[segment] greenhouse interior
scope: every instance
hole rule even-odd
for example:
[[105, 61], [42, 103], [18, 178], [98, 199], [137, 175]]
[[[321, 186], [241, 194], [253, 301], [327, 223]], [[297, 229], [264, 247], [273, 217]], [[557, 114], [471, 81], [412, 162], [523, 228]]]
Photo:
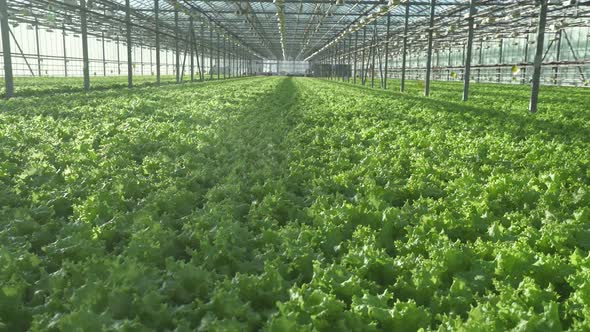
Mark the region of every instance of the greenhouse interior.
[[1, 57], [0, 98], [0, 331], [590, 331], [590, 0], [0, 0]]

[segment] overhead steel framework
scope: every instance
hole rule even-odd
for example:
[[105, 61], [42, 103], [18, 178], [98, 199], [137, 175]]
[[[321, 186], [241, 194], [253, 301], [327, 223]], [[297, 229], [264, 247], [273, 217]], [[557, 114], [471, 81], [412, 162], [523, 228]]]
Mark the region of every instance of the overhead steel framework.
[[[567, 29], [585, 29], [584, 42], [586, 50], [590, 34], [587, 29], [590, 25], [590, 1], [558, 0], [512, 1], [484, 0], [452, 1], [435, 0], [422, 1], [380, 1], [365, 13], [342, 26], [329, 42], [308, 56], [306, 60], [318, 61], [323, 64], [336, 63], [340, 64], [353, 53], [355, 58], [361, 53], [360, 82], [364, 85], [370, 72], [373, 87], [373, 73], [379, 73], [380, 79], [386, 81], [388, 77], [396, 77], [400, 70], [401, 91], [404, 91], [409, 56], [423, 59], [415, 64], [413, 68], [419, 74], [414, 78], [424, 80], [424, 95], [429, 96], [432, 71], [448, 71], [448, 78], [458, 78], [464, 82], [463, 101], [468, 100], [472, 66], [478, 69], [477, 81], [480, 81], [481, 72], [490, 68], [496, 70], [495, 80], [501, 83], [503, 67], [510, 70], [512, 81], [528, 82], [525, 74], [528, 67], [532, 68], [530, 110], [536, 113], [543, 65], [551, 66], [556, 74], [551, 83], [584, 86], [588, 86], [588, 72], [590, 60], [586, 51], [583, 57], [577, 56], [578, 50], [570, 42], [568, 51], [562, 48], [561, 36], [568, 33]], [[504, 61], [503, 54], [505, 42], [510, 41], [518, 45], [524, 39], [523, 58], [518, 61]], [[358, 37], [358, 31], [362, 31], [362, 43], [343, 52], [336, 52], [351, 33]], [[496, 59], [491, 63], [485, 63], [482, 58], [483, 43], [494, 45]], [[575, 78], [560, 80], [557, 75], [562, 65], [575, 70]], [[462, 52], [459, 65], [451, 65], [451, 57], [454, 50]], [[479, 45], [479, 60], [476, 66], [472, 65], [474, 43]], [[449, 54], [449, 62], [446, 66], [440, 64], [439, 55], [441, 51]], [[565, 51], [571, 53], [571, 60], [563, 61], [560, 57]], [[545, 61], [553, 46], [555, 57], [554, 61]], [[534, 55], [530, 62], [529, 45], [536, 45]], [[391, 58], [400, 65], [391, 69], [388, 65]], [[547, 34], [555, 36], [548, 45], [544, 42]], [[358, 76], [356, 59], [351, 75]], [[375, 63], [375, 53], [379, 53], [379, 62]], [[334, 71], [325, 71], [329, 76], [334, 77]], [[433, 66], [433, 54], [438, 58]], [[382, 53], [383, 45], [389, 52]], [[366, 52], [372, 56], [365, 58]], [[366, 38], [368, 30], [370, 38]]]
[[[536, 112], [540, 84], [587, 86], [590, 63], [588, 48], [590, 32], [590, 0], [281, 0], [206, 0], [9, 0], [0, 0], [0, 18], [6, 97], [14, 94], [12, 61], [22, 59], [27, 70], [24, 75], [43, 76], [41, 63], [45, 59], [56, 60], [41, 49], [39, 29], [63, 32], [63, 76], [68, 76], [68, 62], [81, 62], [85, 89], [91, 89], [91, 66], [98, 61], [106, 77], [108, 63], [116, 63], [115, 75], [120, 75], [122, 65], [127, 64], [128, 87], [133, 87], [133, 75], [142, 75], [145, 62], [143, 50], [148, 50], [150, 68], [155, 67], [155, 82], [161, 83], [163, 50], [172, 52], [175, 82], [182, 82], [188, 69], [191, 81], [249, 75], [262, 71], [261, 61], [305, 61], [311, 63], [309, 74], [368, 84], [382, 88], [391, 88], [387, 78], [401, 80], [400, 89], [403, 93], [406, 79], [424, 80], [424, 95], [430, 95], [430, 81], [443, 79], [463, 81], [464, 89], [462, 100], [468, 101], [470, 82], [495, 82], [532, 85], [530, 111]], [[20, 24], [35, 32], [36, 52], [24, 51], [10, 29]], [[67, 34], [80, 35], [81, 59], [69, 57], [65, 39]], [[102, 62], [89, 55], [89, 38], [102, 43]], [[117, 43], [116, 59], [107, 59], [104, 41]], [[140, 63], [141, 71], [134, 67]]]

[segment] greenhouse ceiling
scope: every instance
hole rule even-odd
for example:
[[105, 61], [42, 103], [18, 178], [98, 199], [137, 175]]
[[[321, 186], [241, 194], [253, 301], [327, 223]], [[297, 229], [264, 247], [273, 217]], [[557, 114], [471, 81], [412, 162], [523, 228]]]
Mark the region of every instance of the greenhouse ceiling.
[[[408, 18], [408, 41], [412, 49], [420, 50], [426, 47], [431, 9], [434, 10], [433, 30], [435, 35], [434, 48], [444, 48], [466, 43], [468, 26], [466, 17], [469, 13], [470, 1], [460, 0], [415, 1], [343, 0], [259, 0], [255, 1], [221, 0], [196, 1], [188, 0], [65, 0], [61, 1], [45, 0], [16, 0], [11, 2], [8, 8], [10, 19], [32, 25], [41, 25], [79, 33], [81, 25], [80, 5], [85, 5], [88, 22], [88, 34], [125, 39], [126, 23], [131, 26], [132, 40], [145, 45], [154, 45], [157, 28], [161, 43], [173, 47], [178, 39], [187, 40], [190, 31], [198, 36], [193, 39], [198, 43], [220, 47], [219, 36], [225, 41], [242, 46], [253, 58], [285, 60], [310, 60], [319, 55], [335, 42], [348, 43], [349, 49], [354, 40], [357, 49], [369, 41], [365, 38], [358, 38], [359, 29], [370, 25], [372, 35], [379, 43], [389, 39], [392, 52], [396, 52], [397, 41], [403, 39], [406, 13]], [[475, 41], [508, 37], [515, 37], [535, 31], [538, 12], [536, 1], [479, 0], [477, 4]], [[564, 26], [587, 26], [590, 19], [590, 1], [561, 1], [549, 0], [548, 32]]]

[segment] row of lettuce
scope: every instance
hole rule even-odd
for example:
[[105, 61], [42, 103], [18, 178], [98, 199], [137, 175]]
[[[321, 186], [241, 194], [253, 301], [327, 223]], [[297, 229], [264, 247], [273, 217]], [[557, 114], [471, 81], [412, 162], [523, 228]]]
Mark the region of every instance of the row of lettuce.
[[310, 79], [256, 78], [224, 82], [21, 98], [2, 102], [0, 118], [0, 242], [0, 331], [49, 330], [304, 331], [439, 330], [496, 331], [579, 330], [590, 329], [590, 152], [589, 97], [570, 89], [550, 89], [543, 92], [544, 111], [536, 116], [526, 115], [526, 89], [476, 85], [471, 103], [453, 102], [459, 85], [437, 83], [433, 99]]

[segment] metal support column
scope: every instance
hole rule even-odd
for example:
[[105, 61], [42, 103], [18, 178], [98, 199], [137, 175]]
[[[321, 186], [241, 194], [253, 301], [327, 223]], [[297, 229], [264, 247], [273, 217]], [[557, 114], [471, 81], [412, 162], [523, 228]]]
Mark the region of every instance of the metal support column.
[[328, 51], [328, 61], [330, 65], [329, 78], [331, 80], [333, 79], [334, 63], [333, 50], [333, 46], [331, 46]]
[[133, 74], [132, 51], [131, 28], [131, 19], [130, 4], [130, 0], [125, 0], [126, 12], [126, 29], [127, 51], [127, 58], [128, 80], [128, 88], [131, 88], [133, 85]]
[[470, 0], [469, 14], [468, 23], [468, 35], [465, 64], [464, 81], [463, 95], [462, 100], [466, 101], [468, 100], [470, 80], [472, 53], [474, 33], [474, 16], [476, 12], [475, 4], [476, 0]]
[[116, 40], [117, 58], [118, 75], [121, 75], [120, 56], [120, 46], [119, 37], [117, 36]]
[[159, 24], [159, 0], [154, 0], [155, 22], [155, 32], [156, 64], [156, 80], [158, 85], [159, 85], [161, 81], [160, 58], [160, 47]]
[[234, 43], [230, 41], [231, 49], [230, 47], [229, 60], [229, 65], [230, 67], [228, 71], [229, 75], [227, 75], [231, 78], [236, 76], [237, 64], [237, 60], [238, 58], [236, 52], [236, 48]]
[[547, 9], [547, 0], [541, 0], [539, 8], [539, 19], [537, 31], [536, 51], [535, 55], [533, 72], [531, 88], [531, 95], [529, 107], [529, 112], [536, 113], [538, 109], [538, 98], [540, 85], [541, 67], [543, 55], [544, 47], [544, 37], [546, 25]]
[[[462, 46], [462, 55], [461, 64], [463, 65], [465, 63], [466, 53], [466, 46], [464, 43]], [[459, 78], [462, 80], [463, 80], [463, 75]]]
[[361, 85], [365, 86], [365, 59], [366, 49], [364, 46], [364, 44], [366, 40], [366, 27], [367, 26], [363, 27], [363, 46], [362, 55], [361, 74]]
[[36, 18], [35, 20], [35, 32], [36, 48], [36, 52], [38, 64], [38, 76], [41, 77], [42, 73], [42, 67], [41, 62], [42, 62], [40, 54], [39, 32], [39, 24]]
[[337, 61], [338, 48], [339, 44], [337, 43], [336, 43], [333, 48], [333, 55], [332, 59], [333, 63], [333, 78], [334, 80], [338, 80], [339, 79], [338, 75], [338, 59]]
[[410, 2], [406, 1], [405, 5], [404, 24], [403, 44], [402, 53], [402, 62], [401, 81], [400, 92], [404, 92], [405, 88], [406, 68], [407, 51], [408, 37], [409, 15], [410, 6]]
[[377, 51], [377, 23], [377, 19], [375, 19], [374, 22], [374, 28], [373, 37], [371, 45], [372, 49], [371, 70], [371, 88], [374, 88], [375, 70], [375, 59]]
[[217, 62], [216, 60], [217, 66], [217, 80], [221, 79], [220, 78], [220, 36], [218, 32], [217, 35]]
[[227, 74], [226, 73], [226, 52], [227, 54], [226, 45], [226, 39], [224, 35], [223, 42], [223, 79], [226, 79]]
[[334, 63], [333, 70], [333, 79], [337, 81], [339, 80], [339, 75], [338, 56], [338, 49], [339, 45], [337, 42], [334, 46], [333, 51], [333, 65]]
[[336, 50], [337, 68], [337, 76], [338, 80], [343, 79], [341, 67], [341, 57], [343, 46], [341, 43], [337, 43]]
[[344, 71], [345, 66], [345, 62], [346, 44], [346, 40], [343, 40], [341, 50], [340, 48], [339, 59], [340, 69], [339, 69], [342, 82], [344, 82], [346, 78], [345, 75], [345, 69]]
[[333, 67], [332, 48], [332, 47], [329, 47], [327, 51], [326, 51], [327, 53], [325, 57], [326, 57], [326, 62], [329, 66], [328, 77], [331, 81], [332, 75]]
[[102, 49], [102, 53], [103, 71], [103, 76], [106, 76], [106, 56], [105, 45], [105, 41], [104, 32], [101, 32]]
[[10, 36], [8, 20], [7, 5], [7, 0], [0, 0], [0, 25], [2, 41], [4, 66], [5, 92], [5, 98], [11, 98], [14, 94], [14, 85], [11, 56]]
[[64, 72], [64, 76], [67, 77], [68, 77], [68, 69], [67, 62], [68, 64], [67, 55], [66, 38], [66, 34], [65, 27], [66, 26], [62, 25], [62, 40], [63, 52]]
[[[561, 56], [560, 58], [561, 52], [562, 32], [564, 30], [560, 29], [559, 30], [556, 37], [557, 41], [556, 50], [556, 62], [559, 63]], [[559, 67], [557, 63], [554, 68], [554, 74], [553, 83], [554, 85], [558, 85]]]
[[[199, 54], [200, 49], [201, 51], [201, 46], [197, 47], [196, 39], [197, 41], [196, 35], [194, 31], [194, 23], [193, 25], [193, 30], [191, 34], [192, 40], [193, 50], [194, 56], [196, 60], [196, 69], [199, 76], [199, 81], [201, 81], [201, 76], [202, 68], [204, 64], [200, 61]], [[194, 70], [193, 68], [192, 74], [194, 77]]]
[[428, 97], [430, 93], [430, 80], [431, 70], [432, 54], [433, 40], [434, 18], [435, 12], [436, 0], [431, 0], [430, 11], [429, 27], [428, 34], [428, 43], [427, 56], [426, 69], [425, 86], [424, 95]]
[[355, 33], [355, 43], [354, 47], [355, 51], [354, 56], [353, 75], [353, 84], [357, 85], [356, 84], [357, 69], [358, 53], [358, 29]]
[[348, 55], [348, 50], [350, 47], [349, 41], [345, 39], [342, 44], [344, 44], [341, 56], [341, 65], [342, 82], [346, 81], [349, 76], [348, 71], [348, 63], [347, 59]]
[[210, 36], [209, 41], [209, 61], [210, 67], [209, 65], [210, 76], [210, 80], [213, 80], [213, 33], [211, 28], [209, 25], [209, 32]]
[[178, 15], [178, 10], [174, 9], [174, 21], [175, 33], [174, 37], [175, 47], [175, 67], [176, 79], [176, 83], [180, 83], [180, 60], [179, 39], [179, 34], [178, 19], [179, 19]]
[[351, 73], [350, 68], [351, 60], [351, 56], [352, 38], [352, 34], [349, 34], [348, 46], [347, 53], [347, 64], [346, 68], [347, 82], [350, 82], [350, 77]]
[[330, 79], [333, 80], [334, 78], [334, 46], [333, 46], [331, 47], [330, 48], [330, 56], [329, 54], [330, 60]]
[[[83, 65], [84, 87], [85, 90], [89, 90], [90, 86], [89, 76], [89, 61], [88, 42], [87, 25], [86, 0], [80, 0], [80, 6], [81, 28], [82, 49], [83, 57]], [[65, 29], [64, 31], [64, 42], [65, 40]]]
[[141, 70], [141, 75], [144, 75], [144, 66], [143, 49], [143, 45], [140, 45], [140, 54]]
[[337, 67], [338, 69], [337, 62], [337, 55], [338, 49], [337, 51], [338, 43], [337, 43], [333, 46], [332, 51], [332, 65], [333, 63], [332, 70], [332, 79], [334, 80], [338, 80], [338, 76]]
[[480, 41], [479, 55], [478, 64], [479, 66], [477, 72], [477, 83], [480, 83], [481, 73], [481, 67], [483, 64], [483, 41], [484, 40]]
[[388, 11], [387, 18], [386, 41], [385, 48], [385, 71], [383, 79], [383, 89], [387, 89], [388, 68], [389, 48], [390, 27], [390, 23], [391, 17], [390, 13]]
[[522, 73], [521, 84], [525, 84], [526, 80], [526, 75], [527, 67], [529, 63], [529, 36], [528, 31], [527, 33], [524, 40], [525, 44], [524, 45], [524, 66], [522, 69]]
[[341, 78], [342, 71], [341, 70], [341, 58], [340, 56], [342, 52], [342, 47], [341, 43], [337, 43], [336, 48], [335, 56], [336, 58], [336, 66], [337, 70], [336, 72], [337, 76], [337, 80], [340, 80]]
[[205, 52], [204, 41], [204, 27], [202, 22], [201, 22], [200, 26], [200, 30], [201, 48], [200, 46], [201, 52], [201, 65], [200, 67], [199, 78], [201, 82], [202, 80], [203, 82], [205, 73], [204, 68], [205, 63], [204, 56]]
[[[503, 38], [501, 38], [499, 44], [499, 64], [501, 65], [503, 62], [503, 42]], [[497, 70], [497, 75], [496, 82], [499, 83], [501, 82], [501, 67], [498, 67]]]
[[451, 65], [452, 49], [449, 45], [449, 51], [447, 65], [448, 69], [447, 70], [447, 81], [450, 81], [451, 75], [451, 68], [450, 70]]
[[189, 18], [189, 33], [190, 53], [190, 78], [191, 82], [194, 82], [194, 45], [196, 41], [193, 39], [194, 33], [193, 18], [191, 15]]
[[[435, 55], [436, 53], [436, 62], [435, 67], [437, 68], [437, 72], [435, 72], [435, 78], [439, 76], [440, 68], [440, 51], [441, 50], [437, 49]], [[438, 71], [438, 75], [437, 73]]]

